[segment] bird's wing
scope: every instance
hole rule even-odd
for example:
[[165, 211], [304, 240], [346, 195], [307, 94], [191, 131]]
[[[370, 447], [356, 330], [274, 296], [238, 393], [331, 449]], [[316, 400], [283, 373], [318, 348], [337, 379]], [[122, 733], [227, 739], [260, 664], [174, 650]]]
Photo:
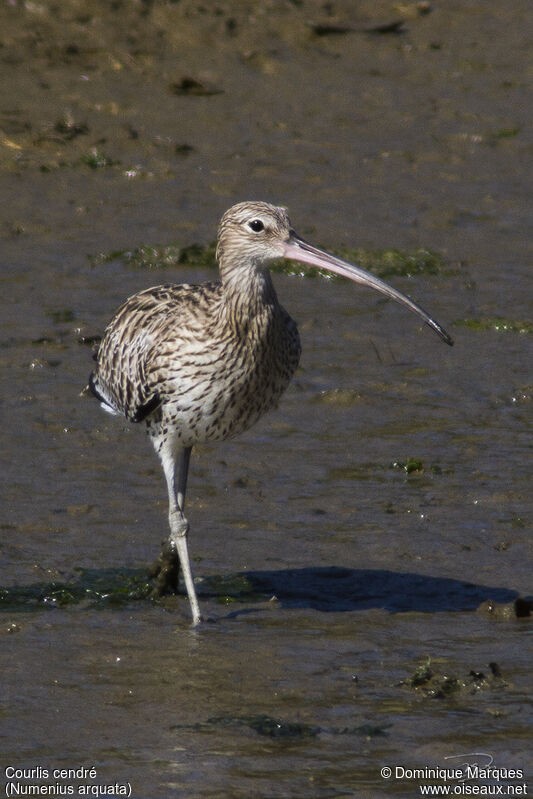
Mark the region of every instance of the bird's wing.
[[96, 356], [97, 365], [89, 380], [89, 388], [106, 410], [125, 415], [131, 422], [141, 422], [161, 404], [160, 382], [153, 368], [155, 361], [160, 360], [166, 349], [170, 359], [176, 339], [176, 330], [181, 325], [186, 326], [187, 318], [195, 304], [202, 301], [206, 291], [217, 292], [219, 284], [212, 283], [199, 286], [181, 285], [164, 285], [145, 290], [129, 298], [118, 310], [106, 329]]

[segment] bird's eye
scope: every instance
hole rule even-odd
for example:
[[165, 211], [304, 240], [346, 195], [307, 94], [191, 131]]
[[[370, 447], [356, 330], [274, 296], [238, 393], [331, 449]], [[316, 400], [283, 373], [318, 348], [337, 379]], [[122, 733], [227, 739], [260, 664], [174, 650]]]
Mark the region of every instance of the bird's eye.
[[256, 233], [264, 230], [264, 223], [259, 219], [254, 219], [248, 223], [249, 228]]

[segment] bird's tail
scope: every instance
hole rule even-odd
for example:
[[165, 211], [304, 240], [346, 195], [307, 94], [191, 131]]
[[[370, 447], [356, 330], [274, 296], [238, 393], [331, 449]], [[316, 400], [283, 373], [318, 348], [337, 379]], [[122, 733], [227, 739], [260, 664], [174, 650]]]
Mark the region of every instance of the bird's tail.
[[97, 379], [94, 372], [90, 374], [88, 384], [82, 392], [82, 394], [90, 393], [99, 401], [102, 408], [109, 413], [114, 415], [118, 415], [118, 411], [112, 404], [109, 399], [106, 398], [97, 385]]

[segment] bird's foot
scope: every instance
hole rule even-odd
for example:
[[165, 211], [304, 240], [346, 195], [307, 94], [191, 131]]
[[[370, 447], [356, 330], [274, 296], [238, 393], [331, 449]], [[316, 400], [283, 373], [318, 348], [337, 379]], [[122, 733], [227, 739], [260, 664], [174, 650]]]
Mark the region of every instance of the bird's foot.
[[178, 582], [180, 566], [180, 561], [175, 545], [171, 540], [167, 540], [164, 545], [157, 559], [152, 565], [149, 570], [149, 578], [154, 581], [154, 586], [151, 592], [152, 598], [159, 598], [166, 595], [172, 594], [176, 594], [178, 590]]

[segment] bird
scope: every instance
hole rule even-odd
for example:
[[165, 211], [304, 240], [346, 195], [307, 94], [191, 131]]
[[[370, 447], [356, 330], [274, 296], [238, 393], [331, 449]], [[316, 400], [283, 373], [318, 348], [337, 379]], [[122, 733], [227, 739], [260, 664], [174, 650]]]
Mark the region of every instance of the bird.
[[236, 203], [224, 213], [219, 224], [216, 251], [220, 279], [196, 284], [164, 284], [142, 290], [130, 297], [120, 306], [106, 328], [94, 358], [97, 363], [89, 378], [88, 388], [106, 411], [124, 416], [129, 422], [144, 425], [162, 466], [168, 491], [169, 549], [182, 572], [194, 627], [202, 621], [188, 553], [189, 523], [185, 515], [185, 500], [191, 453], [195, 445], [226, 440], [246, 431], [266, 412], [276, 407], [297, 368], [302, 350], [297, 325], [278, 300], [268, 266], [277, 258], [298, 261], [374, 289], [412, 310], [450, 346], [454, 341], [441, 325], [415, 302], [373, 274], [310, 244], [294, 231], [286, 209], [259, 200]]

